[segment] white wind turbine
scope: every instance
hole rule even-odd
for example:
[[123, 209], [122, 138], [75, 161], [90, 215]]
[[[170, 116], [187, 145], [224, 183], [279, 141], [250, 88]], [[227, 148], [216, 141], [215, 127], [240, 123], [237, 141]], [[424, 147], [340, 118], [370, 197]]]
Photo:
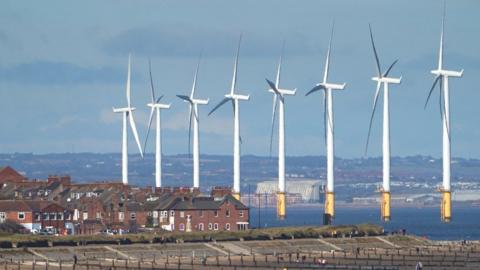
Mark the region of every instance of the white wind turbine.
[[133, 112], [136, 108], [131, 106], [131, 57], [129, 54], [128, 65], [127, 80], [126, 91], [127, 107], [119, 108], [113, 108], [114, 113], [123, 113], [122, 146], [122, 180], [123, 184], [128, 185], [128, 145], [127, 118], [128, 118], [131, 129], [140, 152], [143, 159], [143, 153], [136, 127], [133, 116]]
[[266, 80], [270, 87], [269, 92], [273, 93], [273, 100], [272, 123], [270, 141], [270, 155], [272, 150], [273, 132], [277, 106], [278, 102], [279, 104], [278, 144], [278, 182], [277, 205], [277, 218], [284, 219], [286, 215], [286, 192], [285, 185], [286, 187], [285, 178], [285, 120], [284, 116], [285, 110], [285, 96], [291, 95], [295, 95], [296, 90], [281, 89], [279, 85], [280, 83], [280, 77], [283, 52], [283, 48], [280, 56], [277, 70], [275, 83], [274, 83], [267, 79]]
[[381, 189], [382, 196], [381, 205], [381, 216], [383, 221], [389, 221], [391, 216], [390, 213], [390, 135], [389, 112], [389, 83], [398, 84], [401, 82], [401, 78], [396, 78], [388, 77], [389, 73], [398, 60], [395, 60], [383, 74], [382, 72], [380, 63], [373, 38], [371, 26], [369, 24], [370, 33], [370, 37], [374, 54], [377, 72], [377, 76], [371, 78], [378, 83], [377, 84], [375, 93], [373, 106], [366, 143], [365, 154], [367, 153], [369, 141], [373, 120], [375, 113], [377, 103], [380, 93], [382, 83], [384, 87], [383, 92], [383, 147], [382, 145], [383, 153], [383, 185]]
[[147, 133], [145, 140], [144, 149], [144, 153], [146, 147], [151, 126], [154, 114], [155, 112], [156, 122], [156, 141], [155, 164], [155, 187], [161, 187], [162, 183], [161, 179], [162, 171], [161, 158], [162, 158], [160, 122], [161, 122], [160, 111], [162, 109], [169, 109], [171, 104], [161, 104], [160, 102], [163, 97], [163, 95], [156, 99], [155, 93], [154, 86], [151, 69], [151, 63], [149, 60], [149, 71], [151, 90], [151, 102], [146, 105], [151, 108]]
[[327, 183], [325, 201], [325, 208], [324, 223], [329, 224], [331, 223], [335, 213], [334, 212], [335, 207], [334, 202], [334, 148], [333, 103], [332, 90], [343, 90], [347, 84], [333, 84], [327, 82], [330, 60], [331, 45], [333, 36], [334, 24], [332, 27], [328, 50], [326, 58], [323, 82], [319, 83], [306, 94], [307, 96], [316, 91], [323, 90], [324, 96], [324, 112], [325, 130], [325, 134], [327, 153]]
[[209, 103], [209, 99], [204, 100], [200, 99], [195, 99], [194, 96], [195, 90], [200, 61], [199, 59], [196, 69], [190, 96], [182, 95], [176, 95], [185, 102], [189, 103], [189, 111], [190, 109], [189, 118], [189, 137], [188, 142], [190, 151], [191, 134], [192, 124], [193, 119], [193, 188], [199, 188], [200, 179], [199, 178], [199, 124], [198, 109], [198, 105], [205, 105]]
[[233, 107], [234, 127], [234, 131], [233, 164], [233, 194], [235, 198], [240, 199], [240, 139], [239, 110], [239, 100], [249, 100], [249, 95], [242, 95], [235, 93], [237, 78], [238, 64], [238, 60], [240, 47], [242, 36], [240, 36], [236, 55], [234, 65], [233, 75], [230, 93], [226, 94], [224, 99], [215, 106], [209, 113], [210, 115], [223, 105], [229, 101], [231, 101]]
[[443, 139], [443, 185], [438, 189], [442, 194], [441, 215], [442, 221], [449, 222], [451, 219], [451, 157], [450, 153], [451, 149], [450, 142], [451, 139], [450, 134], [450, 119], [449, 96], [450, 98], [449, 89], [449, 85], [448, 81], [449, 77], [463, 77], [463, 69], [460, 71], [454, 71], [443, 69], [443, 58], [444, 36], [445, 12], [445, 3], [444, 6], [444, 10], [442, 22], [439, 53], [438, 68], [430, 72], [435, 75], [436, 75], [432, 86], [429, 92], [425, 105], [425, 108], [437, 83], [439, 83], [439, 96], [440, 110], [442, 119]]

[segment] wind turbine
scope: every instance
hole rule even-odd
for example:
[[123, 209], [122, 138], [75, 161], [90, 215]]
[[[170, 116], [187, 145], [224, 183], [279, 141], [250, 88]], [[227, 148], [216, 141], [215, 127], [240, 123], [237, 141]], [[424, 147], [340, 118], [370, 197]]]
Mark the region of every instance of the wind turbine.
[[113, 108], [114, 113], [123, 113], [122, 146], [122, 180], [123, 184], [128, 185], [128, 144], [127, 119], [128, 117], [130, 127], [134, 136], [136, 142], [139, 150], [143, 159], [143, 153], [136, 127], [133, 116], [133, 112], [136, 108], [131, 106], [131, 57], [129, 54], [128, 62], [127, 83], [126, 87], [126, 91], [127, 107], [119, 108]]
[[238, 200], [240, 200], [240, 137], [239, 114], [239, 100], [249, 100], [249, 95], [241, 95], [235, 93], [237, 79], [238, 61], [240, 47], [242, 36], [240, 35], [237, 51], [235, 59], [234, 66], [232, 82], [231, 86], [230, 93], [226, 94], [223, 100], [216, 105], [209, 113], [210, 115], [227, 102], [231, 101], [233, 107], [234, 127], [234, 131], [233, 164], [233, 196]]
[[161, 178], [162, 170], [161, 162], [162, 154], [161, 146], [161, 142], [160, 121], [161, 123], [160, 110], [163, 109], [170, 109], [170, 104], [161, 104], [160, 102], [163, 97], [163, 95], [156, 99], [155, 93], [154, 86], [151, 69], [151, 63], [149, 60], [149, 71], [151, 90], [151, 102], [146, 105], [151, 108], [147, 133], [145, 140], [144, 149], [144, 153], [146, 147], [151, 126], [154, 114], [155, 112], [156, 120], [156, 141], [155, 164], [155, 185], [158, 189], [162, 184]]
[[189, 103], [189, 111], [190, 109], [189, 118], [189, 152], [190, 150], [192, 124], [193, 119], [193, 188], [199, 188], [199, 181], [200, 183], [199, 174], [199, 124], [198, 109], [198, 105], [208, 105], [209, 99], [204, 100], [200, 99], [195, 99], [194, 96], [195, 91], [198, 72], [200, 63], [200, 58], [199, 60], [196, 69], [190, 96], [182, 95], [176, 95], [185, 102]]
[[449, 93], [449, 85], [448, 81], [449, 77], [462, 77], [464, 70], [456, 71], [447, 70], [443, 68], [444, 31], [445, 19], [445, 3], [444, 5], [444, 11], [442, 21], [439, 53], [438, 68], [430, 72], [435, 75], [435, 78], [433, 84], [429, 92], [425, 105], [425, 108], [437, 83], [439, 83], [439, 96], [440, 110], [442, 119], [443, 139], [443, 184], [439, 189], [440, 193], [442, 193], [441, 216], [442, 221], [446, 222], [450, 222], [451, 218], [451, 172], [450, 139], [451, 141], [450, 132], [450, 122]]
[[327, 152], [327, 183], [324, 210], [324, 224], [331, 224], [335, 214], [334, 185], [334, 148], [333, 103], [332, 90], [343, 90], [347, 83], [339, 84], [327, 83], [330, 60], [330, 56], [334, 25], [332, 25], [331, 36], [330, 35], [329, 47], [327, 52], [324, 73], [323, 82], [319, 83], [306, 94], [307, 96], [316, 91], [323, 90], [324, 96], [324, 104], [325, 136]]
[[398, 60], [395, 60], [383, 74], [382, 72], [380, 63], [373, 38], [371, 26], [369, 24], [370, 33], [370, 37], [374, 54], [377, 72], [377, 76], [371, 79], [377, 82], [377, 84], [375, 93], [373, 107], [369, 127], [365, 151], [365, 155], [367, 152], [369, 141], [373, 120], [375, 113], [377, 103], [380, 93], [382, 83], [384, 87], [383, 92], [383, 143], [382, 147], [383, 151], [383, 185], [380, 191], [382, 193], [381, 206], [381, 217], [383, 221], [390, 221], [391, 216], [390, 211], [390, 137], [389, 110], [389, 83], [398, 84], [401, 82], [401, 78], [396, 78], [388, 77], [389, 73]]
[[277, 105], [279, 102], [279, 122], [278, 126], [279, 130], [278, 147], [278, 181], [277, 204], [277, 217], [283, 220], [286, 216], [286, 192], [285, 185], [286, 187], [285, 178], [285, 121], [284, 117], [285, 105], [285, 96], [291, 95], [295, 95], [296, 89], [292, 90], [282, 89], [279, 87], [283, 52], [283, 48], [280, 56], [277, 70], [275, 83], [274, 83], [267, 79], [266, 80], [270, 87], [269, 92], [273, 93], [273, 100], [272, 123], [270, 142], [270, 154], [272, 148], [273, 134]]

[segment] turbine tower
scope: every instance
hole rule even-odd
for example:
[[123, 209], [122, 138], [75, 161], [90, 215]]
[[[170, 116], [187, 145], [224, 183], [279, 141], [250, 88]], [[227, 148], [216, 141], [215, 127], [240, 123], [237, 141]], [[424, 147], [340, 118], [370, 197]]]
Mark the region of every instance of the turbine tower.
[[388, 77], [389, 73], [398, 60], [395, 60], [383, 74], [382, 72], [380, 63], [373, 38], [371, 26], [369, 24], [370, 33], [370, 37], [375, 58], [377, 72], [377, 76], [371, 79], [377, 82], [377, 83], [373, 106], [369, 127], [365, 151], [365, 156], [367, 152], [373, 120], [375, 114], [377, 102], [380, 94], [381, 85], [383, 84], [383, 143], [382, 147], [383, 151], [383, 184], [380, 190], [382, 195], [381, 200], [381, 219], [384, 221], [390, 221], [391, 216], [390, 211], [390, 145], [389, 102], [389, 89], [388, 87], [390, 83], [397, 84], [401, 83], [401, 78], [396, 78]]
[[284, 117], [285, 109], [285, 96], [291, 95], [295, 95], [296, 90], [281, 89], [279, 85], [280, 83], [280, 77], [283, 52], [283, 48], [280, 56], [276, 76], [276, 81], [274, 83], [267, 79], [266, 80], [270, 87], [269, 92], [273, 93], [273, 100], [272, 123], [270, 142], [270, 155], [272, 150], [273, 132], [277, 106], [278, 102], [279, 104], [278, 144], [278, 181], [277, 204], [277, 217], [280, 219], [285, 219], [286, 215], [286, 192], [285, 185], [286, 187], [285, 178], [285, 121]]
[[198, 72], [200, 63], [200, 58], [199, 60], [196, 69], [190, 96], [182, 95], [176, 95], [185, 102], [189, 103], [189, 111], [190, 109], [189, 118], [189, 137], [188, 142], [190, 151], [191, 134], [192, 126], [192, 120], [193, 122], [193, 188], [199, 188], [200, 183], [199, 174], [199, 124], [198, 109], [198, 105], [204, 105], [208, 104], [209, 100], [195, 99], [194, 96], [195, 91]]
[[144, 152], [147, 145], [150, 130], [154, 114], [155, 112], [156, 122], [156, 141], [155, 164], [155, 186], [158, 188], [162, 186], [161, 176], [162, 172], [161, 158], [162, 158], [160, 125], [161, 121], [160, 112], [161, 109], [169, 109], [171, 104], [161, 104], [160, 102], [163, 97], [163, 95], [158, 98], [155, 97], [155, 93], [154, 86], [151, 69], [151, 63], [149, 60], [149, 71], [151, 90], [151, 102], [146, 105], [151, 108], [147, 133], [145, 140], [144, 148]]
[[249, 95], [242, 95], [235, 93], [237, 79], [238, 61], [240, 47], [242, 36], [240, 35], [237, 51], [234, 64], [233, 75], [231, 87], [230, 92], [224, 96], [224, 99], [220, 102], [210, 111], [208, 115], [210, 115], [214, 112], [224, 104], [231, 101], [233, 107], [234, 127], [234, 131], [233, 162], [233, 196], [239, 201], [241, 196], [240, 193], [240, 139], [239, 110], [239, 100], [249, 100]]
[[333, 103], [332, 90], [343, 90], [347, 84], [335, 84], [327, 82], [330, 60], [331, 45], [333, 36], [334, 25], [332, 25], [331, 36], [330, 35], [329, 47], [327, 52], [324, 73], [323, 82], [319, 83], [306, 94], [307, 96], [316, 91], [323, 90], [324, 94], [324, 106], [325, 136], [327, 152], [327, 183], [324, 208], [324, 224], [331, 224], [335, 214], [334, 184], [334, 138]]
[[443, 69], [444, 30], [445, 18], [445, 4], [444, 6], [444, 10], [441, 29], [440, 44], [439, 53], [438, 68], [430, 72], [435, 75], [435, 78], [433, 84], [429, 92], [425, 105], [425, 108], [437, 83], [439, 83], [439, 98], [442, 121], [443, 137], [443, 185], [438, 189], [442, 195], [441, 210], [441, 219], [445, 222], [450, 222], [451, 218], [451, 160], [450, 151], [451, 149], [450, 144], [451, 140], [450, 131], [449, 85], [449, 77], [463, 77], [463, 69], [460, 71], [454, 71]]
[[129, 122], [130, 127], [133, 134], [139, 150], [143, 159], [143, 153], [133, 116], [133, 112], [136, 108], [131, 106], [131, 57], [129, 54], [128, 63], [127, 80], [126, 91], [127, 107], [119, 108], [113, 108], [114, 113], [123, 113], [122, 146], [122, 183], [128, 186], [128, 146], [127, 117]]

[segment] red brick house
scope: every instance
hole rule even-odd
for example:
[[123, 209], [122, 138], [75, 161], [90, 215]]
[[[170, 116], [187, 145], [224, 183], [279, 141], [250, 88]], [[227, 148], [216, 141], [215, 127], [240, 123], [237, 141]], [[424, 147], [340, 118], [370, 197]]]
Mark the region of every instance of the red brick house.
[[70, 221], [72, 217], [72, 213], [65, 208], [56, 203], [43, 200], [0, 200], [0, 223], [10, 220], [20, 224], [30, 231], [39, 230], [49, 227], [54, 228], [59, 232], [63, 232], [66, 227], [66, 223]]
[[26, 180], [27, 178], [19, 173], [15, 170], [9, 166], [5, 166], [7, 167], [0, 167], [0, 184], [6, 183], [9, 182], [14, 182], [16, 183], [21, 182]]
[[237, 231], [249, 229], [249, 209], [239, 201], [235, 199], [232, 195], [229, 194], [221, 198], [207, 197], [183, 197], [179, 200], [169, 209], [168, 214], [170, 218], [171, 231], [189, 232], [194, 231]]

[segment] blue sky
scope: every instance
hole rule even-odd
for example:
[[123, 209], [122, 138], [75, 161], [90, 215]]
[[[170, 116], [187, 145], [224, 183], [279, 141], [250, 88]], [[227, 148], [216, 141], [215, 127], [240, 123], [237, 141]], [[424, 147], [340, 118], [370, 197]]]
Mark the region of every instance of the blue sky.
[[[250, 101], [241, 103], [242, 154], [268, 155], [271, 106], [271, 94], [266, 91], [265, 77], [273, 79], [282, 41], [286, 41], [282, 79], [282, 87], [299, 89], [296, 96], [287, 98], [286, 111], [287, 155], [324, 155], [324, 149], [321, 95], [303, 96], [321, 77], [331, 24], [334, 18], [336, 23], [330, 78], [332, 82], [347, 83], [346, 89], [334, 95], [336, 155], [342, 157], [362, 157], [375, 87], [371, 77], [375, 74], [374, 57], [369, 42], [368, 23], [372, 24], [378, 52], [383, 68], [399, 58], [391, 76], [403, 76], [401, 85], [391, 85], [391, 142], [393, 155], [403, 156], [419, 154], [437, 156], [441, 155], [441, 126], [437, 95], [426, 111], [423, 106], [433, 79], [430, 70], [436, 67], [443, 1], [346, 1], [130, 1], [122, 0], [100, 1], [13, 1], [5, 0], [0, 11], [0, 107], [1, 113], [0, 152], [120, 152], [121, 117], [112, 113], [112, 106], [123, 106], [126, 102], [124, 94], [128, 53], [133, 53], [132, 102], [137, 108], [135, 115], [140, 135], [144, 139], [149, 109], [145, 105], [149, 100], [148, 75], [148, 57], [152, 59], [154, 79], [159, 93], [165, 94], [164, 101], [172, 104], [171, 110], [162, 112], [164, 154], [186, 153], [188, 107], [174, 95], [189, 92], [199, 52], [203, 50], [196, 97], [210, 97], [211, 103], [200, 108], [201, 152], [211, 154], [232, 154], [232, 110], [226, 107], [207, 118], [207, 113], [229, 90], [235, 49], [239, 34], [244, 36], [240, 54], [238, 85], [239, 92], [252, 95]], [[445, 67], [455, 70], [466, 69], [462, 79], [451, 79], [452, 156], [480, 158], [479, 91], [475, 79], [480, 77], [480, 17], [480, 1], [447, 1]], [[369, 156], [379, 156], [381, 148], [381, 114], [376, 115]], [[131, 154], [135, 151], [131, 140]], [[148, 151], [153, 151], [153, 141]]]

